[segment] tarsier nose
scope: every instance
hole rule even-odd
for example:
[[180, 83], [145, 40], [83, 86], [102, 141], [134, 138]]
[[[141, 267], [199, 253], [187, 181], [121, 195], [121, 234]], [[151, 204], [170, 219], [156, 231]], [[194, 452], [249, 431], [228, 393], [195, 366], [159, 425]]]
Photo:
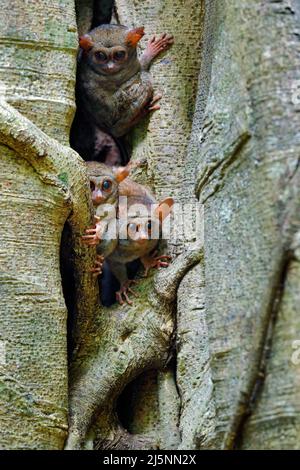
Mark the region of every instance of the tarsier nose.
[[93, 203], [94, 201], [97, 205], [98, 204], [104, 201], [104, 199], [103, 195], [101, 191], [96, 191], [98, 192], [94, 192], [93, 197]]
[[143, 243], [148, 240], [148, 234], [145, 232], [141, 232], [138, 239], [139, 242]]

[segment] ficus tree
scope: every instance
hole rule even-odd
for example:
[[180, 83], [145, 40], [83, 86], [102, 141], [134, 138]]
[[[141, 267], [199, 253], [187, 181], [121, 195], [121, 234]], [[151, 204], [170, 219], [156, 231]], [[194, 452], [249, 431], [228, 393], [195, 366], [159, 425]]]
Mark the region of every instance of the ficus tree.
[[116, 1], [113, 21], [130, 26], [145, 26], [146, 36], [167, 31], [175, 36], [175, 45], [151, 67], [156, 89], [162, 92], [161, 109], [131, 132], [132, 160], [143, 157], [148, 164], [137, 170], [134, 178], [151, 187], [157, 197], [170, 196], [187, 209], [192, 223], [200, 216], [199, 229], [192, 238], [169, 237], [168, 248], [173, 260], [170, 266], [139, 280], [133, 305], [102, 307], [97, 280], [89, 273], [95, 253], [83, 246], [79, 238], [93, 221], [90, 194], [84, 161], [69, 145], [70, 129], [75, 111], [76, 60], [78, 36], [94, 25], [96, 12], [104, 17], [110, 12], [112, 1], [57, 0], [46, 3], [39, 0], [3, 0], [0, 21], [1, 33], [0, 78], [0, 273], [1, 289], [0, 366], [0, 442], [3, 449], [115, 448], [120, 449], [208, 449], [299, 448], [299, 396], [300, 392], [299, 339], [300, 270], [299, 263], [299, 74], [299, 1], [230, 0]]

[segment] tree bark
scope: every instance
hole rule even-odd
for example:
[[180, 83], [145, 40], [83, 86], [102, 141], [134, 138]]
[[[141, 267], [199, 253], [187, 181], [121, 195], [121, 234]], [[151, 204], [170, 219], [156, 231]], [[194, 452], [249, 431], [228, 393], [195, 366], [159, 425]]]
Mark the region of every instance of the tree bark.
[[[205, 308], [201, 316], [205, 324], [202, 330], [204, 344], [201, 357], [189, 373], [193, 376], [199, 375], [199, 364], [206, 364], [200, 374], [197, 394], [203, 407], [199, 429], [187, 438], [194, 441], [195, 448], [230, 448], [235, 447], [294, 448], [298, 446], [298, 427], [299, 413], [294, 405], [298, 391], [297, 387], [287, 389], [279, 375], [275, 376], [271, 365], [282, 360], [279, 352], [281, 337], [272, 332], [272, 358], [265, 371], [265, 385], [261, 378], [264, 361], [270, 361], [265, 349], [270, 347], [270, 326], [287, 302], [280, 299], [287, 297], [289, 317], [283, 327], [289, 331], [282, 353], [286, 358], [291, 348], [287, 342], [297, 339], [297, 325], [293, 319], [292, 305], [296, 305], [295, 290], [289, 285], [297, 283], [297, 272], [293, 269], [293, 281], [290, 277], [289, 254], [294, 233], [299, 225], [299, 140], [296, 132], [299, 127], [299, 107], [293, 98], [299, 74], [297, 23], [299, 19], [299, 2], [268, 2], [254, 0], [250, 2], [207, 2], [214, 13], [206, 17], [204, 48], [199, 83], [199, 94], [187, 166], [198, 168], [196, 190], [199, 199], [204, 204], [205, 222], [204, 247], [205, 273]], [[284, 369], [290, 380], [297, 385], [299, 372], [285, 361]], [[191, 421], [193, 406], [185, 417], [185, 422]], [[201, 92], [203, 80], [210, 85]]]
[[[156, 91], [164, 92], [160, 110], [135, 129], [129, 137], [133, 148], [133, 159], [147, 159], [146, 168], [136, 170], [135, 179], [152, 187], [158, 199], [172, 195], [179, 204], [191, 204], [190, 219], [193, 224], [200, 215], [201, 223], [197, 234], [185, 239], [175, 236], [167, 243], [174, 260], [170, 267], [139, 282], [133, 307], [115, 305], [106, 309], [99, 304], [98, 286], [89, 273], [94, 253], [81, 246], [80, 237], [91, 222], [91, 203], [84, 165], [80, 157], [68, 147], [70, 125], [73, 117], [77, 35], [74, 1], [25, 2], [4, 2], [0, 25], [2, 33], [0, 68], [0, 190], [1, 327], [0, 331], [1, 447], [5, 449], [62, 449], [69, 430], [66, 448], [132, 449], [276, 449], [299, 448], [299, 206], [299, 27], [300, 6], [298, 1], [226, 0], [116, 1], [115, 21], [131, 26], [145, 26], [146, 39], [165, 31], [175, 35], [175, 45], [151, 67]], [[60, 270], [60, 251], [65, 250], [74, 271], [74, 298], [66, 310]], [[78, 33], [85, 33], [95, 19], [92, 2], [76, 1]], [[68, 383], [67, 341], [67, 313], [71, 322], [75, 347], [71, 358]], [[72, 237], [62, 244], [61, 237], [67, 222]], [[125, 414], [119, 410], [123, 403], [129, 404]]]
[[1, 362], [1, 447], [5, 449], [62, 449], [67, 434], [68, 390], [66, 309], [62, 291], [59, 254], [62, 231], [67, 218], [71, 226], [75, 243], [76, 310], [87, 319], [94, 313], [93, 287], [85, 272], [92, 258], [80, 249], [78, 235], [91, 220], [90, 199], [84, 165], [78, 155], [67, 146], [69, 130], [74, 111], [74, 85], [77, 42], [73, 1], [59, 2], [27, 2], [15, 1], [2, 4], [1, 25], [1, 101], [0, 106], [1, 178], [0, 228], [1, 234]]

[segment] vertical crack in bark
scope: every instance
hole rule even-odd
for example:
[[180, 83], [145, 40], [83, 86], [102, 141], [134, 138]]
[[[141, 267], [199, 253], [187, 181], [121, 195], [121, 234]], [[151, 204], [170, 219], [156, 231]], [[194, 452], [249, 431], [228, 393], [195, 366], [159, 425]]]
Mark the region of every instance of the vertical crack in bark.
[[248, 420], [253, 412], [261, 394], [264, 384], [266, 373], [266, 369], [272, 346], [273, 337], [273, 333], [283, 297], [290, 261], [290, 253], [286, 253], [282, 262], [277, 282], [274, 287], [273, 294], [271, 297], [268, 321], [260, 358], [257, 370], [257, 374], [253, 383], [252, 390], [249, 397], [248, 403], [245, 407], [243, 413], [239, 418], [239, 423], [236, 430], [235, 437], [230, 448], [237, 449], [242, 448], [243, 438], [243, 432]]

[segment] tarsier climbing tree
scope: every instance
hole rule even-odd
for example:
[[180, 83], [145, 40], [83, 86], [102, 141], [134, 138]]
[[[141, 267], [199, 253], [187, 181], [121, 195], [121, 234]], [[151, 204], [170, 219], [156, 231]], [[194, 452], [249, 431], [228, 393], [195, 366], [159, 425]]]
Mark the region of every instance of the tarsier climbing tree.
[[155, 92], [162, 94], [160, 109], [136, 125], [127, 137], [128, 153], [136, 166], [131, 177], [150, 188], [158, 201], [168, 197], [185, 207], [189, 224], [199, 229], [182, 237], [173, 231], [163, 249], [172, 256], [172, 263], [143, 279], [138, 271], [133, 305], [115, 303], [108, 307], [101, 306], [98, 279], [92, 275], [96, 251], [81, 242], [86, 229], [94, 224], [91, 193], [85, 161], [69, 145], [70, 131], [75, 112], [75, 88], [78, 39], [110, 15], [112, 2], [56, 0], [52, 2], [4, 0], [0, 20], [1, 39], [0, 72], [0, 277], [1, 293], [0, 360], [0, 446], [4, 449], [108, 449], [160, 449], [299, 448], [300, 341], [299, 196], [299, 38], [298, 29], [300, 6], [298, 1], [150, 1], [116, 1], [112, 22], [132, 28], [145, 27], [145, 37], [140, 40], [141, 54], [152, 35], [173, 34], [174, 46], [157, 58], [151, 68]]

